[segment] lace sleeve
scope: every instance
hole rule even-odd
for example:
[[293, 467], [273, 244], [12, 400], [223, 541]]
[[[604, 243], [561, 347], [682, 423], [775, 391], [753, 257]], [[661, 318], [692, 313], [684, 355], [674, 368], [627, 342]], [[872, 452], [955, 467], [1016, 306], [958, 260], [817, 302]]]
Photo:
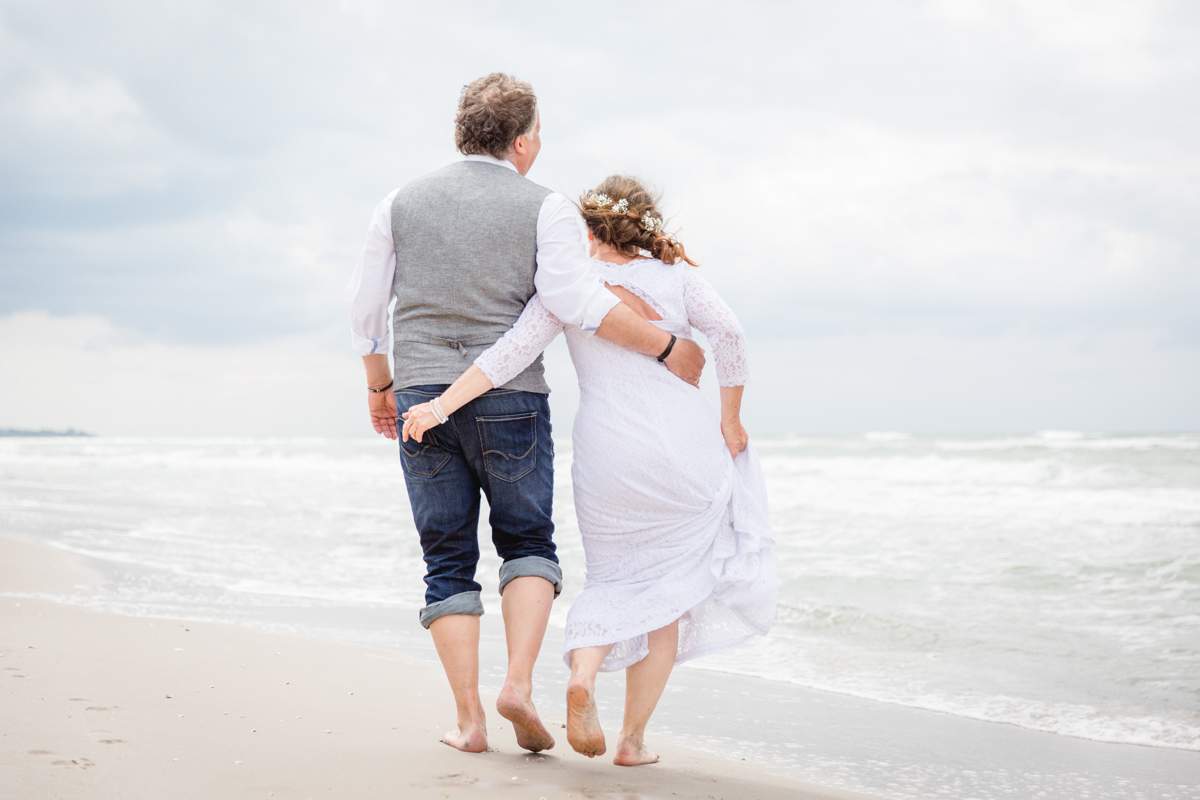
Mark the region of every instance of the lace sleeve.
[[684, 267], [683, 272], [684, 299], [689, 322], [706, 336], [712, 348], [719, 385], [723, 387], [742, 386], [749, 381], [749, 370], [745, 336], [743, 329], [733, 312], [712, 287], [694, 268]]
[[536, 293], [528, 303], [513, 327], [495, 344], [475, 359], [474, 364], [485, 374], [495, 387], [500, 387], [512, 380], [531, 364], [563, 329], [563, 323], [544, 306]]

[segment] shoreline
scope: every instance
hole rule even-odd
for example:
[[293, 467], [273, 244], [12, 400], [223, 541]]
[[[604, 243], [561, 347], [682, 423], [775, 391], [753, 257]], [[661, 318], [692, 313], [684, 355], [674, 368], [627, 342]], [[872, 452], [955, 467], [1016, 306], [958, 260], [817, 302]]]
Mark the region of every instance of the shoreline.
[[[0, 632], [11, 630], [25, 612], [60, 619], [47, 630], [73, 635], [58, 661], [85, 667], [93, 652], [80, 648], [79, 632], [98, 628], [125, 647], [115, 657], [135, 679], [178, 668], [181, 654], [153, 639], [174, 626], [195, 642], [194, 632], [209, 631], [208, 665], [194, 665], [202, 688], [243, 682], [263, 695], [239, 700], [277, 728], [291, 717], [270, 712], [273, 703], [300, 702], [315, 709], [292, 716], [341, 716], [332, 739], [304, 742], [298, 732], [259, 753], [276, 760], [274, 770], [258, 762], [258, 776], [247, 784], [245, 762], [223, 777], [222, 791], [230, 797], [258, 796], [246, 786], [277, 786], [291, 752], [307, 752], [305, 764], [327, 762], [340, 775], [381, 765], [404, 764], [400, 782], [371, 784], [385, 771], [354, 785], [331, 783], [349, 797], [397, 796], [465, 797], [506, 784], [544, 787], [534, 797], [691, 797], [906, 798], [948, 796], [987, 800], [1018, 796], [1070, 800], [1080, 797], [1200, 799], [1200, 752], [1177, 749], [1097, 742], [701, 668], [677, 668], [657, 709], [646, 743], [667, 762], [632, 770], [613, 766], [605, 757], [590, 761], [570, 751], [561, 728], [566, 677], [560, 661], [561, 632], [551, 627], [535, 672], [535, 702], [559, 743], [549, 754], [534, 756], [519, 750], [499, 715], [488, 713], [490, 743], [496, 751], [481, 758], [459, 753], [437, 742], [452, 719], [452, 701], [430, 640], [412, 617], [322, 618], [319, 625], [264, 620], [204, 621], [93, 610], [84, 599], [114, 577], [105, 561], [0, 533]], [[307, 686], [325, 693], [277, 696], [271, 679], [210, 658], [224, 651], [225, 663], [243, 653], [281, 653], [279, 667], [308, 669]], [[490, 710], [505, 673], [503, 629], [498, 613], [482, 617], [480, 686]], [[30, 751], [65, 752], [49, 746], [13, 747], [8, 736], [0, 736], [0, 797], [15, 775], [26, 781], [37, 774]], [[358, 678], [359, 686], [374, 685], [369, 711], [360, 718], [327, 683], [364, 674], [363, 663], [384, 664], [390, 675]], [[623, 675], [601, 675], [596, 698], [607, 737], [616, 737], [623, 699]], [[207, 719], [208, 728], [184, 730], [207, 763], [213, 760], [214, 740], [237, 739], [244, 731], [222, 727], [229, 719]], [[141, 740], [185, 724], [161, 717], [161, 703], [140, 706]], [[187, 772], [170, 758], [147, 751], [134, 758], [140, 773]], [[95, 751], [79, 752], [90, 764], [82, 769], [71, 794], [84, 798], [111, 795], [86, 782], [98, 762]], [[31, 655], [0, 635], [0, 686], [9, 689], [6, 659]], [[333, 663], [325, 675], [286, 659], [299, 651], [313, 664]], [[123, 673], [110, 673], [109, 683], [117, 688], [132, 679]], [[282, 789], [273, 796], [317, 796]], [[63, 768], [74, 759], [42, 759]], [[363, 732], [364, 724], [374, 724], [376, 740]], [[472, 780], [468, 790], [449, 782]], [[207, 673], [225, 676], [205, 684]], [[376, 633], [357, 643], [369, 626]], [[82, 691], [69, 695], [97, 699]]]
[[[734, 798], [841, 800], [864, 797], [765, 774], [759, 765], [719, 758], [655, 737], [664, 762], [649, 767], [623, 768], [573, 753], [559, 732], [555, 749], [537, 756], [518, 749], [507, 722], [489, 712], [489, 753], [462, 754], [437, 741], [451, 719], [454, 702], [438, 666], [398, 653], [226, 624], [113, 615], [41, 599], [0, 599], [0, 679], [6, 722], [0, 741], [0, 796], [97, 798], [117, 795], [191, 797], [491, 797], [500, 791], [511, 797]], [[0, 535], [0, 593], [53, 593], [95, 583], [100, 577], [64, 552]], [[553, 732], [563, 719], [563, 709], [548, 703], [541, 711]], [[484, 707], [494, 709], [494, 694], [488, 693]]]
[[[940, 438], [866, 443], [861, 437], [802, 445], [760, 440], [760, 456], [770, 469], [781, 560], [779, 617], [769, 636], [690, 664], [863, 699], [1097, 741], [1200, 749], [1200, 706], [1191, 688], [1200, 652], [1186, 625], [1200, 598], [1188, 571], [1189, 532], [1200, 519], [1199, 439], [1025, 438], [951, 441]], [[409, 618], [422, 606], [424, 565], [404, 492], [397, 491], [394, 448], [385, 440], [174, 439], [98, 437], [90, 442], [2, 440], [4, 532], [80, 555], [105, 578], [97, 591], [50, 598], [120, 614], [224, 622], [407, 652], [428, 647], [428, 635]], [[572, 576], [552, 614], [551, 627], [562, 629], [587, 567], [571, 502], [568, 447], [560, 450], [556, 540], [565, 575]], [[495, 577], [500, 560], [484, 546], [478, 572], [490, 623], [499, 606]], [[721, 734], [711, 722], [703, 734]]]

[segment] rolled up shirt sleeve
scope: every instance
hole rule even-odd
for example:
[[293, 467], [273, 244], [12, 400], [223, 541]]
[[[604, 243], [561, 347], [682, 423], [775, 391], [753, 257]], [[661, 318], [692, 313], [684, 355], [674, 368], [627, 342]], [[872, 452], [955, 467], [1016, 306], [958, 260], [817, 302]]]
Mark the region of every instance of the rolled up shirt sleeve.
[[391, 228], [391, 208], [397, 189], [377, 205], [369, 226], [365, 243], [347, 289], [347, 293], [351, 322], [351, 341], [354, 352], [360, 355], [387, 354], [391, 353], [390, 308], [395, 296], [393, 284], [396, 260]]
[[545, 198], [538, 215], [535, 285], [542, 302], [548, 310], [566, 324], [577, 326], [586, 331], [595, 331], [606, 316], [621, 300], [607, 290], [602, 279], [592, 271], [583, 238], [584, 230], [577, 210], [561, 194], [553, 193]]

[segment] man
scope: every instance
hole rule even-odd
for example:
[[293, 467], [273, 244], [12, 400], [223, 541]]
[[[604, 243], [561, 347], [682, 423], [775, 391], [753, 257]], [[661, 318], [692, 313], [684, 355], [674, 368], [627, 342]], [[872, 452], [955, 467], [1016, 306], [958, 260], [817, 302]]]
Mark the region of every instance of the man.
[[[463, 88], [456, 120], [456, 144], [464, 159], [391, 192], [376, 208], [364, 249], [349, 287], [354, 348], [365, 360], [370, 415], [375, 431], [396, 440], [398, 408], [403, 410], [437, 396], [511, 327], [536, 289], [548, 309], [565, 322], [661, 361], [679, 378], [695, 384], [705, 361], [699, 346], [661, 331], [618, 300], [590, 270], [581, 242], [576, 210], [565, 198], [525, 179], [541, 148], [538, 106], [531, 86], [503, 73], [492, 73]], [[430, 630], [456, 701], [458, 726], [441, 740], [465, 752], [483, 752], [487, 747], [485, 716], [478, 692], [478, 647], [481, 586], [475, 581], [481, 489], [488, 499], [494, 546], [502, 559], [500, 589], [508, 652], [508, 673], [496, 709], [513, 724], [519, 746], [537, 753], [555, 745], [532, 703], [532, 671], [562, 578], [552, 538], [553, 454], [546, 385], [540, 357], [518, 377], [455, 412], [452, 422], [426, 434], [423, 442], [400, 443], [405, 480], [426, 563], [426, 602], [419, 619]], [[393, 300], [394, 370], [389, 374], [388, 308]]]

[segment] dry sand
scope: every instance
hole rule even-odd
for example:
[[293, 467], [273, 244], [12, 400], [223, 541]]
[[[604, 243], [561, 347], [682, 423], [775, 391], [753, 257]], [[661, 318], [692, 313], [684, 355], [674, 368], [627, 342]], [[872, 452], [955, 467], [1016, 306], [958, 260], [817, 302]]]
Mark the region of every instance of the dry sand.
[[[452, 698], [439, 667], [398, 654], [227, 625], [117, 616], [46, 601], [0, 596], [0, 799], [13, 800], [116, 798], [295, 798], [328, 797], [367, 800], [374, 798], [706, 798], [852, 798], [850, 794], [764, 775], [759, 767], [675, 746], [656, 746], [664, 763], [633, 769], [615, 767], [607, 758], [589, 760], [570, 751], [563, 729], [561, 704], [543, 709], [558, 742], [548, 754], [531, 755], [517, 747], [510, 726], [493, 711], [489, 716], [491, 753], [464, 755], [437, 741], [452, 719]], [[97, 579], [64, 553], [0, 537], [0, 593], [56, 593]]]

